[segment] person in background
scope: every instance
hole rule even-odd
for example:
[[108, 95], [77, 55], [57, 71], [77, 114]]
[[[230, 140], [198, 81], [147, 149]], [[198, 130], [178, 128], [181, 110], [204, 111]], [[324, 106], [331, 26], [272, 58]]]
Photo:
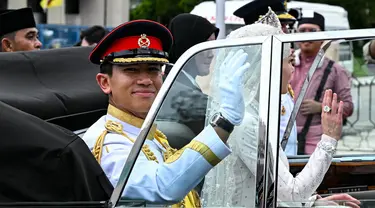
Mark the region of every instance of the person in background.
[[[204, 115], [207, 103], [207, 96], [202, 91], [196, 81], [196, 77], [208, 75], [210, 72], [209, 67], [214, 54], [210, 51], [205, 51], [198, 54], [190, 61], [187, 64], [177, 78], [177, 80], [170, 92], [157, 118], [163, 120], [175, 121], [185, 125], [196, 135], [204, 129], [205, 113]], [[204, 18], [196, 15], [188, 14], [180, 14], [173, 18], [169, 24], [169, 28], [174, 38], [173, 44], [169, 52], [171, 63], [175, 63], [182, 55], [182, 54], [195, 45], [203, 42], [215, 40], [220, 30], [217, 28]], [[171, 145], [177, 149], [181, 148], [191, 141], [171, 137]], [[167, 77], [171, 67], [167, 67], [165, 73]]]
[[[233, 14], [244, 19], [246, 25], [250, 25], [260, 20], [269, 10], [269, 7], [276, 14], [279, 22], [280, 22], [283, 33], [290, 33], [289, 26], [294, 24], [298, 20], [286, 11], [286, 1], [284, 2], [280, 0], [272, 0], [268, 1], [262, 0], [254, 0], [235, 11]], [[289, 107], [293, 104], [293, 100], [289, 97], [294, 95], [292, 87], [288, 84], [288, 93], [284, 93], [282, 96], [282, 105], [281, 107], [283, 110], [282, 116], [280, 118], [280, 129], [285, 130], [291, 113], [293, 109]], [[292, 132], [288, 139], [285, 150], [287, 156], [297, 155], [297, 138], [296, 129], [297, 128], [293, 127]], [[280, 137], [280, 141], [282, 140], [283, 134]], [[291, 49], [290, 51], [291, 55], [293, 53]], [[294, 61], [294, 57], [290, 60]]]
[[40, 50], [43, 44], [39, 41], [38, 28], [37, 30], [32, 8], [22, 8], [15, 10], [3, 10], [0, 15], [0, 43], [2, 52], [8, 52], [25, 51]]
[[[205, 113], [207, 105], [207, 95], [202, 92], [201, 88], [196, 81], [197, 76], [207, 76], [210, 72], [210, 64], [214, 54], [210, 51], [205, 51], [198, 54], [186, 65], [177, 78], [175, 83], [169, 93], [156, 119], [169, 122], [165, 125], [158, 124], [159, 128], [167, 135], [169, 143], [173, 148], [180, 149], [192, 141], [190, 140], [205, 128]], [[170, 23], [169, 28], [174, 38], [173, 44], [170, 50], [170, 62], [175, 63], [187, 50], [195, 45], [203, 42], [215, 40], [218, 36], [219, 30], [206, 19], [197, 15], [187, 14], [180, 14], [173, 18]], [[195, 188], [200, 195], [203, 183], [203, 181]], [[168, 75], [170, 67], [166, 70], [166, 75]], [[172, 129], [170, 122], [174, 122]]]
[[371, 64], [375, 63], [375, 40], [372, 40], [368, 42], [363, 46], [363, 54], [364, 58], [367, 63], [373, 63]]
[[[238, 9], [233, 13], [236, 16], [243, 19], [246, 25], [252, 24], [259, 20], [262, 16], [268, 12], [268, 6], [276, 13], [278, 18], [281, 23], [283, 32], [288, 34], [296, 30], [294, 26], [300, 16], [300, 12], [295, 9], [291, 9], [287, 12], [287, 0], [255, 0], [251, 1]], [[197, 77], [197, 81], [201, 87], [203, 92], [209, 93], [209, 81], [211, 80], [211, 76], [209, 75], [204, 77]], [[292, 43], [291, 47], [294, 48], [294, 43]], [[293, 50], [290, 51], [293, 53]]]
[[95, 25], [81, 32], [80, 39], [80, 41], [74, 45], [77, 46], [94, 46], [98, 43], [99, 43], [102, 38], [108, 33], [108, 30], [101, 26], [97, 25]]
[[282, 26], [283, 33], [289, 33], [293, 30], [293, 25], [296, 23], [297, 19], [296, 19], [299, 15], [298, 10], [292, 9], [287, 13], [287, 0], [254, 0], [236, 10], [233, 14], [238, 17], [243, 18], [246, 25], [250, 25], [259, 20], [260, 17], [268, 12], [268, 7], [270, 7], [277, 15], [280, 22]]
[[[353, 105], [350, 87], [350, 77], [344, 68], [327, 57], [325, 57], [319, 64], [310, 82], [296, 119], [298, 136], [298, 154], [312, 154], [321, 138], [322, 134], [321, 117], [321, 108], [323, 97], [323, 93], [325, 89], [331, 89], [338, 95], [338, 99], [344, 103], [343, 114], [344, 119], [353, 114]], [[322, 45], [323, 41], [305, 42], [298, 43], [300, 49], [295, 51], [295, 69], [291, 83], [292, 87], [295, 91], [295, 99], [298, 98], [304, 81], [312, 64]], [[297, 30], [299, 32], [316, 32], [325, 30], [325, 18], [320, 14], [316, 12], [309, 15], [304, 14], [304, 17], [299, 22]]]
[[[169, 25], [169, 29], [174, 37], [174, 41], [172, 46], [169, 52], [170, 58], [170, 63], [175, 63], [181, 56], [185, 52], [190, 48], [200, 43], [208, 41], [216, 40], [219, 33], [219, 29], [214, 26], [206, 19], [202, 17], [191, 14], [185, 13], [178, 15], [172, 19]], [[213, 54], [207, 54], [206, 57], [197, 56], [195, 59], [195, 66], [194, 64], [188, 69], [184, 70], [185, 78], [180, 81], [191, 86], [196, 86], [196, 82], [192, 81], [198, 76], [206, 76], [209, 72], [209, 64], [213, 58]], [[166, 71], [166, 75], [167, 75], [169, 71]]]
[[[326, 51], [325, 53], [325, 57], [326, 57], [336, 62], [339, 62], [340, 60], [340, 56], [339, 58], [340, 54], [339, 50], [340, 48], [340, 43], [336, 41], [333, 41], [329, 47]], [[327, 42], [329, 41], [325, 41], [323, 44], [323, 45]]]

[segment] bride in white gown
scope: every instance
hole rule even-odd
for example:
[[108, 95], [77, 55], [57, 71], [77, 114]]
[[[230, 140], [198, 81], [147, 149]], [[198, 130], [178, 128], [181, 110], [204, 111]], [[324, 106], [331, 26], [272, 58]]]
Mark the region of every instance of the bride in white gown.
[[[244, 119], [241, 125], [236, 127], [229, 138], [228, 143], [233, 153], [211, 170], [205, 178], [205, 183], [203, 189], [202, 203], [204, 207], [255, 207], [256, 189], [255, 176], [256, 176], [258, 141], [258, 128], [259, 124], [258, 117], [258, 100], [261, 57], [261, 45], [250, 45], [252, 46], [239, 47], [235, 49], [243, 49], [248, 55], [248, 61], [251, 66], [251, 70], [247, 71], [244, 76], [244, 87], [243, 91], [246, 111]], [[277, 198], [278, 202], [297, 202], [298, 204], [293, 203], [294, 206], [302, 206], [301, 202], [312, 202], [304, 204], [304, 206], [312, 206], [316, 200], [322, 198], [313, 194], [321, 183], [331, 163], [332, 157], [336, 149], [337, 141], [340, 137], [342, 127], [340, 113], [342, 114], [342, 103], [337, 104], [337, 96], [332, 94], [332, 90], [325, 94], [334, 100], [327, 105], [332, 106], [332, 113], [326, 113], [322, 116], [323, 132], [322, 138], [315, 151], [311, 156], [305, 168], [295, 178], [289, 171], [289, 163], [284, 151], [280, 147], [279, 154], [278, 191]], [[234, 31], [227, 37], [228, 39], [258, 36], [263, 36], [282, 33], [280, 22], [275, 14], [270, 10], [259, 22], [254, 24], [245, 26]], [[214, 70], [211, 85], [211, 93], [212, 97], [210, 98], [206, 117], [216, 112], [220, 106], [216, 87], [219, 79], [223, 79], [220, 75], [218, 70]], [[225, 48], [220, 50], [215, 61], [215, 69], [219, 68], [229, 51], [234, 49], [229, 49]], [[347, 194], [328, 197], [320, 200], [354, 200], [353, 206], [355, 207], [359, 202]], [[290, 60], [290, 47], [284, 45], [284, 61]], [[281, 129], [280, 135], [284, 134], [285, 129]], [[283, 69], [283, 75], [288, 74]]]

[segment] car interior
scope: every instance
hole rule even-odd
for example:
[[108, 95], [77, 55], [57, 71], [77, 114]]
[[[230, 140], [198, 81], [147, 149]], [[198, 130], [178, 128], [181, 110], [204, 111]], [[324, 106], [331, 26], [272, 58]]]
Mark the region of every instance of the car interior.
[[[327, 196], [339, 193], [347, 193], [371, 207], [375, 205], [374, 198], [375, 200], [375, 155], [336, 155], [333, 159], [330, 167], [325, 176], [324, 180], [318, 188], [316, 192], [322, 196]], [[291, 173], [296, 176], [303, 168], [309, 160], [309, 155], [301, 155], [297, 156], [289, 157], [290, 169]]]

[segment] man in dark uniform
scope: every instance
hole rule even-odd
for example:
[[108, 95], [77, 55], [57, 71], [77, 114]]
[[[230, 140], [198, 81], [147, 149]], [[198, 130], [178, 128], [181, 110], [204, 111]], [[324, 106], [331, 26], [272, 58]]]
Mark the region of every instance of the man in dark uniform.
[[32, 9], [30, 8], [21, 8], [23, 9], [3, 11], [0, 15], [0, 36], [1, 52], [7, 52], [24, 51], [39, 50], [42, 45], [38, 38], [38, 32], [35, 21]]
[[244, 19], [246, 25], [250, 25], [259, 20], [260, 17], [268, 12], [268, 6], [277, 14], [282, 26], [284, 33], [289, 33], [293, 26], [299, 16], [299, 12], [293, 8], [287, 13], [287, 0], [255, 0], [243, 6], [234, 12], [234, 15]]

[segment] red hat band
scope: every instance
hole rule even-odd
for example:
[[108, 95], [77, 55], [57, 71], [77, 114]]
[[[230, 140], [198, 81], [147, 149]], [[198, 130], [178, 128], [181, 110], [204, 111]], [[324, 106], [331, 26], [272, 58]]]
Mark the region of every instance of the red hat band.
[[120, 51], [136, 49], [140, 48], [147, 49], [153, 49], [161, 51], [163, 51], [162, 43], [160, 39], [152, 36], [148, 36], [144, 34], [140, 35], [142, 36], [130, 36], [118, 39], [108, 48], [102, 57], [102, 59], [111, 53], [116, 52], [120, 52]]

